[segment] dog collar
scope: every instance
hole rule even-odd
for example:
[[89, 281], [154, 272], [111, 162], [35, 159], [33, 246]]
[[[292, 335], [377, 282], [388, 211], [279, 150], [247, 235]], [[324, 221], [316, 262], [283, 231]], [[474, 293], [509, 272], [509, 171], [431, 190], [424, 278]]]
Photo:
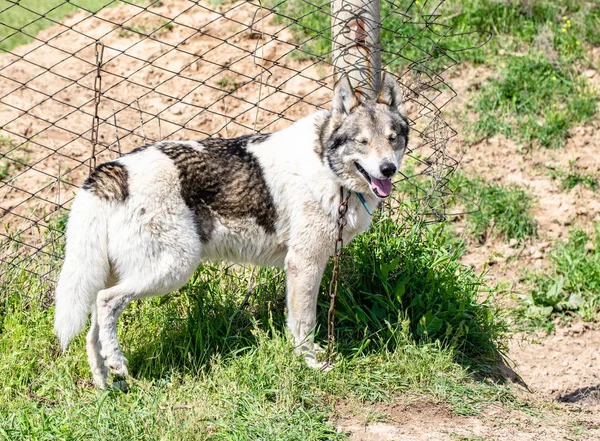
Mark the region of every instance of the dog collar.
[[370, 216], [373, 216], [373, 213], [368, 206], [364, 197], [362, 194], [357, 192], [356, 194], [359, 199], [367, 212]]

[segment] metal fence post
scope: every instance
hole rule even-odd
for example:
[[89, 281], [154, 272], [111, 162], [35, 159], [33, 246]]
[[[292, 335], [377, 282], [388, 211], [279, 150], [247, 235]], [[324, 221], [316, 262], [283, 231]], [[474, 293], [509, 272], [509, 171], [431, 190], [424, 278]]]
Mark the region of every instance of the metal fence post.
[[380, 4], [380, 0], [332, 0], [332, 28], [334, 79], [338, 81], [340, 72], [346, 72], [354, 89], [365, 97], [374, 98], [379, 90], [381, 79], [381, 73]]

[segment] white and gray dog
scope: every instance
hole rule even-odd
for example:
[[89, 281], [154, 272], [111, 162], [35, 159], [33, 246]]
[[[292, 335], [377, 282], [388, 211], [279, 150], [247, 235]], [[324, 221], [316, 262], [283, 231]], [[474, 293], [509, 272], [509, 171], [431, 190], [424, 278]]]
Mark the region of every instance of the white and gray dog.
[[91, 311], [91, 325], [87, 338], [88, 359], [96, 386], [105, 388], [108, 371], [119, 376], [127, 376], [127, 362], [119, 347], [115, 322], [127, 305], [135, 299], [165, 294], [183, 287], [203, 259], [284, 267], [287, 275], [287, 325], [293, 337], [296, 350], [312, 367], [321, 367], [315, 355], [321, 350], [314, 342], [317, 298], [321, 278], [336, 241], [340, 186], [353, 193], [349, 201], [344, 239], [345, 244], [370, 226], [371, 216], [367, 208], [374, 209], [392, 192], [392, 179], [400, 166], [408, 140], [408, 122], [402, 107], [402, 90], [390, 74], [384, 73], [378, 99], [360, 101], [345, 75], [335, 87], [332, 110], [317, 112], [276, 133], [243, 136], [235, 139], [212, 138], [201, 141], [162, 141], [136, 149], [120, 158], [98, 166], [82, 186], [73, 203], [67, 228], [66, 256], [56, 291], [55, 330], [64, 351], [72, 338], [82, 330]]

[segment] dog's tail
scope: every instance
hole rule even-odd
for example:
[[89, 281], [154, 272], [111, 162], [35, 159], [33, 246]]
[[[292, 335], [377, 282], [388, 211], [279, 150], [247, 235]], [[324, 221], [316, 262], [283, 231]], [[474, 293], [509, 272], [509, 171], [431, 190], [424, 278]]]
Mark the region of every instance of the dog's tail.
[[86, 323], [88, 315], [99, 291], [105, 288], [109, 272], [107, 225], [109, 213], [109, 204], [85, 190], [80, 190], [73, 203], [70, 214], [66, 234], [66, 256], [58, 282], [55, 295], [55, 317], [54, 330], [59, 339], [62, 350], [66, 349], [71, 339], [81, 332]]

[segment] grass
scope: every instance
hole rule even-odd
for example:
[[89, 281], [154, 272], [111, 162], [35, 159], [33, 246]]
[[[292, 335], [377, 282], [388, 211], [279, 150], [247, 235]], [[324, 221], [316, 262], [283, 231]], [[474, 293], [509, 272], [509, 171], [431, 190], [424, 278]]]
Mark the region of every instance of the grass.
[[584, 78], [570, 70], [554, 66], [544, 55], [511, 57], [506, 60], [506, 64], [497, 75], [483, 86], [472, 107], [480, 116], [473, 124], [475, 135], [487, 138], [501, 133], [509, 138], [516, 139], [528, 147], [535, 143], [545, 147], [557, 148], [563, 146], [571, 128], [587, 121], [595, 115], [597, 102], [597, 95], [587, 84]]
[[443, 347], [452, 348], [457, 361], [471, 365], [491, 365], [501, 349], [497, 345], [506, 331], [499, 312], [490, 300], [480, 303], [476, 300], [481, 293], [487, 290], [481, 278], [470, 271], [466, 271], [459, 261], [464, 248], [455, 241], [453, 235], [440, 226], [424, 229], [418, 225], [405, 230], [389, 217], [383, 217], [372, 228], [370, 233], [358, 237], [348, 248], [349, 257], [342, 267], [342, 274], [356, 274], [351, 284], [344, 285], [337, 308], [338, 328], [342, 342], [363, 342], [358, 347], [353, 343], [348, 351], [354, 355], [397, 345], [396, 339], [401, 328], [407, 326], [413, 340], [424, 343], [435, 342]]
[[[0, 180], [5, 180], [15, 173], [17, 173], [22, 170], [27, 166], [31, 159], [30, 157], [15, 150], [13, 141], [9, 137], [0, 136]], [[26, 145], [22, 148], [26, 150]], [[4, 185], [2, 184], [0, 188]]]
[[239, 87], [239, 85], [237, 82], [235, 77], [231, 76], [223, 76], [223, 77], [217, 80], [216, 83], [217, 86], [224, 91], [228, 92], [232, 92], [233, 91]]
[[[421, 2], [410, 0], [402, 0], [394, 2], [381, 2], [382, 27], [381, 32], [381, 41], [384, 48], [382, 55], [383, 64], [390, 70], [397, 71], [412, 64], [415, 69], [424, 71], [443, 70], [454, 63], [453, 55], [444, 50], [453, 46], [453, 50], [464, 50], [464, 39], [457, 39], [449, 32], [443, 17], [432, 20], [430, 14], [434, 8], [433, 3]], [[326, 0], [290, 2], [271, 0], [265, 5], [274, 9], [277, 15], [276, 20], [289, 24], [300, 46], [291, 56], [301, 59], [323, 59], [331, 61], [331, 2]], [[398, 13], [397, 11], [409, 11], [406, 15]]]
[[[0, 437], [9, 440], [40, 439], [98, 439], [339, 440], [347, 437], [337, 432], [329, 418], [336, 400], [356, 403], [386, 401], [399, 394], [416, 395], [447, 403], [458, 415], [476, 414], [484, 403], [512, 404], [516, 399], [506, 387], [473, 381], [471, 373], [491, 373], [502, 352], [506, 329], [503, 320], [491, 301], [478, 302], [481, 292], [487, 290], [479, 277], [457, 263], [458, 251], [441, 228], [409, 227], [382, 215], [372, 231], [359, 237], [345, 252], [337, 312], [337, 365], [329, 374], [309, 369], [295, 354], [284, 331], [284, 281], [280, 271], [259, 268], [256, 277], [258, 285], [248, 306], [233, 318], [247, 287], [247, 273], [215, 265], [204, 265], [183, 289], [170, 295], [133, 303], [124, 313], [119, 323], [119, 335], [133, 375], [128, 393], [99, 391], [91, 389], [83, 336], [78, 337], [65, 355], [59, 354], [52, 327], [52, 284], [20, 269], [4, 268], [0, 298], [0, 366], [5, 378], [0, 393]], [[320, 306], [320, 329], [326, 329], [323, 303], [328, 303], [324, 294]], [[330, 271], [326, 273], [321, 291], [325, 293]]]
[[5, 0], [0, 0], [0, 51], [9, 51], [20, 45], [30, 43], [38, 32], [51, 26], [56, 22], [60, 22], [64, 18], [80, 8], [94, 13], [106, 7], [113, 7], [123, 3], [139, 4], [143, 0], [129, 0], [125, 1], [111, 0], [73, 0], [69, 1], [61, 0], [21, 0], [17, 3]]
[[531, 208], [533, 204], [533, 198], [523, 189], [515, 184], [506, 186], [489, 183], [478, 177], [471, 179], [462, 174], [458, 173], [453, 176], [451, 185], [456, 192], [468, 200], [464, 204], [467, 212], [468, 232], [476, 237], [482, 244], [490, 237], [501, 237], [507, 242], [513, 239], [522, 241], [535, 236], [537, 231], [537, 224], [531, 212]]
[[523, 299], [523, 306], [520, 312], [529, 318], [543, 324], [557, 316], [573, 313], [588, 321], [596, 320], [600, 311], [600, 224], [596, 223], [592, 232], [587, 232], [581, 229], [573, 229], [569, 234], [569, 240], [558, 242], [550, 254], [549, 259], [552, 265], [550, 272], [539, 272], [530, 274], [530, 280], [534, 286], [531, 293]]
[[587, 58], [584, 44], [597, 44], [598, 40], [597, 30], [600, 25], [600, 6], [591, 1], [565, 0], [538, 0], [518, 1], [472, 0], [465, 2], [456, 0], [447, 3], [447, 14], [452, 17], [450, 23], [456, 33], [468, 33], [462, 38], [471, 40], [474, 46], [480, 38], [477, 34], [469, 34], [475, 30], [488, 33], [493, 36], [489, 43], [474, 50], [459, 53], [460, 60], [478, 63], [487, 63], [489, 58], [508, 53], [522, 53], [532, 46], [551, 54], [552, 58], [568, 61], [582, 60]]
[[[406, 0], [394, 3], [395, 9], [383, 1], [381, 15], [383, 19], [381, 37], [385, 50], [382, 55], [384, 66], [390, 70], [400, 72], [410, 66], [413, 71], [442, 72], [457, 62], [484, 63], [497, 66], [491, 80], [480, 90], [475, 92], [474, 103], [470, 108], [481, 116], [470, 126], [476, 140], [502, 134], [523, 144], [529, 148], [534, 145], [556, 148], [563, 146], [573, 127], [591, 120], [596, 114], [597, 93], [581, 73], [581, 67], [592, 67], [585, 45], [597, 44], [600, 25], [600, 6], [584, 1], [562, 0], [531, 0], [524, 2], [489, 0], [447, 1], [437, 10], [438, 2], [416, 2]], [[273, 2], [269, 3], [279, 15], [277, 19], [290, 25], [300, 47], [293, 55], [298, 58], [331, 58], [330, 2], [326, 1], [314, 2]], [[436, 8], [434, 19], [429, 15]]]
[[586, 45], [597, 44], [597, 32], [592, 30], [600, 27], [600, 7], [592, 2], [565, 0], [534, 0], [523, 2], [486, 0], [469, 1], [451, 22], [456, 33], [476, 29], [488, 32], [494, 37], [487, 46], [460, 53], [461, 60], [477, 63], [494, 64], [498, 66], [491, 80], [475, 93], [475, 103], [472, 107], [480, 116], [471, 128], [477, 138], [486, 138], [500, 134], [517, 141], [528, 147], [536, 145], [554, 148], [562, 147], [574, 126], [587, 122], [595, 116], [598, 96], [581, 73], [582, 67], [591, 67], [592, 62], [587, 53]]
[[597, 175], [593, 174], [582, 173], [574, 168], [572, 163], [570, 164], [568, 172], [557, 167], [547, 166], [551, 179], [560, 181], [560, 188], [567, 191], [572, 189], [579, 185], [589, 189], [595, 192], [598, 190], [598, 183], [599, 179]]

